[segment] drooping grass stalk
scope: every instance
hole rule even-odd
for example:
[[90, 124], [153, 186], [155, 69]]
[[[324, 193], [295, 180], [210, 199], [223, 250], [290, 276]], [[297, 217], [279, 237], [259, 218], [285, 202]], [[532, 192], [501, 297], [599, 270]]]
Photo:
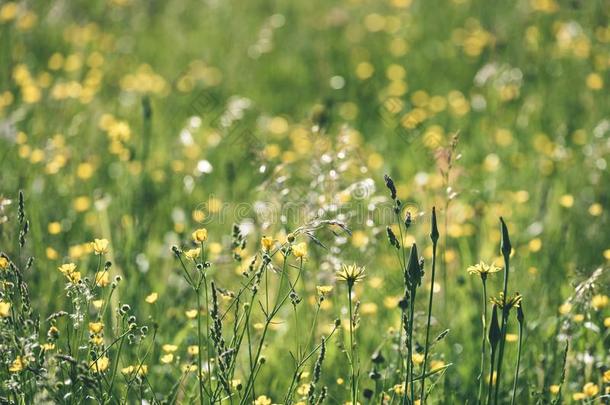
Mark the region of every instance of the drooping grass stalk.
[[522, 344], [522, 340], [524, 321], [524, 315], [522, 309], [522, 302], [517, 308], [517, 317], [519, 325], [518, 338], [518, 346], [517, 361], [515, 371], [513, 386], [512, 396], [511, 401], [511, 405], [514, 405], [515, 401], [517, 386], [519, 372], [521, 359]]
[[[126, 333], [123, 333], [120, 339], [119, 347], [117, 353], [113, 368], [112, 374], [109, 387], [108, 392], [109, 397], [112, 398], [112, 392], [118, 368], [118, 366], [120, 358], [124, 344], [124, 341], [127, 335]], [[96, 359], [96, 363], [97, 365], [97, 361]]]
[[426, 329], [426, 333], [423, 364], [422, 369], [422, 373], [421, 388], [421, 392], [420, 397], [422, 405], [425, 404], [425, 378], [429, 348], [429, 339], [432, 310], [434, 289], [435, 278], [436, 260], [437, 244], [439, 237], [435, 207], [432, 207], [432, 217], [430, 238], [431, 238], [433, 245], [431, 278], [428, 308], [428, 312]]
[[[322, 346], [322, 342], [316, 346], [308, 353], [304, 354], [303, 358], [298, 361], [295, 370], [293, 374], [292, 380], [284, 400], [284, 404], [288, 404], [292, 403], [292, 399], [296, 385], [300, 372], [303, 367], [309, 360]], [[326, 339], [323, 338], [326, 344], [333, 336], [337, 329], [340, 325], [340, 321], [338, 319], [333, 328]]]
[[482, 273], [481, 277], [483, 288], [483, 303], [482, 326], [481, 355], [480, 369], [479, 380], [479, 387], [477, 399], [477, 403], [480, 404], [482, 403], [482, 395], [484, 382], [485, 368], [486, 346], [486, 330], [487, 308], [487, 292], [486, 283], [487, 275]]
[[[264, 342], [270, 325], [274, 317], [285, 302], [289, 297], [290, 293], [282, 297], [282, 288], [284, 284], [284, 279], [287, 278], [287, 265], [288, 253], [284, 253], [282, 269], [278, 289], [278, 293], [276, 297], [276, 301], [271, 311], [272, 312], [265, 313], [266, 318], [261, 337], [259, 342], [253, 359], [253, 363], [250, 369], [250, 374], [244, 388], [244, 395], [239, 404], [245, 404], [245, 401], [251, 391], [252, 393], [252, 399], [254, 402], [254, 382], [256, 375], [256, 371], [258, 367]], [[303, 262], [301, 260], [298, 274], [294, 284], [296, 284], [300, 278], [302, 271]]]
[[[494, 304], [492, 311], [492, 316], [489, 331], [489, 340], [491, 349], [490, 364], [490, 371], [488, 388], [487, 405], [491, 405], [493, 389], [494, 375], [494, 371], [496, 352], [496, 348], [501, 337], [501, 331], [498, 323], [497, 306]], [[496, 384], [498, 383], [496, 373]]]
[[509, 312], [509, 306], [506, 305], [508, 296], [508, 287], [509, 265], [510, 255], [512, 249], [507, 228], [504, 221], [500, 216], [501, 228], [501, 251], [503, 256], [505, 267], [504, 276], [503, 299], [501, 328], [498, 355], [496, 379], [494, 401], [497, 405], [498, 401], [500, 388], [500, 382], [506, 337], [507, 327]]

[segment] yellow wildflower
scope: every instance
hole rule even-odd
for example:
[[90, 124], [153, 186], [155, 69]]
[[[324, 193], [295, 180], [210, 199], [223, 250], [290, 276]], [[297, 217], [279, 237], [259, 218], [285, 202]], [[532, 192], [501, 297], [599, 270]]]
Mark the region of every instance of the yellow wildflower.
[[261, 244], [262, 248], [265, 252], [269, 252], [272, 247], [273, 247], [274, 243], [274, 238], [265, 236], [261, 238]]
[[496, 266], [492, 263], [493, 264], [487, 264], [481, 261], [477, 264], [469, 267], [468, 266], [467, 271], [470, 275], [474, 275], [478, 274], [482, 278], [487, 278], [488, 275], [498, 272], [502, 270], [501, 268]]
[[150, 294], [145, 298], [145, 301], [150, 304], [154, 304], [157, 301], [158, 297], [158, 293], [154, 292]]
[[90, 363], [90, 367], [94, 372], [98, 373], [102, 373], [108, 369], [110, 362], [109, 358], [106, 356], [101, 357], [96, 360], [95, 360]]
[[109, 241], [106, 239], [99, 239], [95, 238], [93, 242], [91, 242], [91, 245], [96, 255], [99, 255], [104, 254], [108, 252]]
[[598, 294], [592, 297], [591, 304], [594, 309], [598, 311], [604, 308], [608, 305], [609, 301], [609, 299], [607, 295]]
[[342, 269], [338, 272], [336, 276], [338, 280], [346, 281], [350, 287], [361, 281], [365, 278], [365, 268], [358, 266], [355, 264], [347, 265], [343, 264]]
[[322, 285], [320, 286], [316, 286], [316, 288], [318, 295], [323, 296], [324, 296], [332, 292], [333, 288], [333, 286], [326, 285]]
[[207, 241], [208, 237], [208, 233], [207, 229], [203, 228], [202, 228], [195, 230], [192, 234], [192, 239], [196, 242], [203, 242]]
[[185, 256], [189, 259], [194, 260], [199, 256], [201, 249], [202, 248], [193, 248], [195, 249], [191, 249], [184, 252]]
[[418, 365], [422, 364], [424, 359], [424, 355], [419, 353], [413, 353], [412, 355], [412, 359], [413, 363]]
[[108, 271], [103, 271], [103, 272], [97, 275], [96, 278], [96, 285], [100, 287], [105, 287], [109, 285], [110, 284], [109, 273]]
[[265, 395], [261, 395], [254, 401], [254, 405], [271, 405], [272, 403], [271, 399], [269, 398]]
[[162, 350], [167, 353], [171, 353], [176, 351], [179, 348], [175, 345], [169, 344], [165, 344], [162, 346]]
[[0, 301], [0, 317], [5, 318], [10, 316], [10, 312], [11, 304], [8, 302]]
[[305, 258], [307, 255], [307, 245], [304, 241], [293, 246], [292, 247], [292, 251], [295, 257], [298, 258]]
[[21, 371], [25, 368], [26, 364], [24, 360], [21, 356], [17, 356], [17, 358], [13, 361], [9, 367], [9, 372], [14, 373], [20, 372]]
[[102, 322], [89, 322], [88, 328], [91, 333], [98, 334], [103, 331], [104, 326]]
[[596, 396], [599, 392], [599, 386], [591, 382], [587, 383], [583, 386], [583, 392], [588, 398], [592, 398]]

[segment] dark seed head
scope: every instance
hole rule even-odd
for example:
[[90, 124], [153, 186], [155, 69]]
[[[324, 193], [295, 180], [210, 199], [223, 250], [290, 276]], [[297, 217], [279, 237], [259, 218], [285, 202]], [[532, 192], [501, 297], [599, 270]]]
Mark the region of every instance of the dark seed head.
[[497, 307], [494, 303], [492, 311], [492, 317], [490, 325], [489, 333], [488, 338], [493, 351], [495, 349], [501, 337], [501, 333], [498, 321]]
[[437, 221], [435, 207], [434, 208], [433, 206], [432, 211], [431, 230], [430, 237], [433, 243], [436, 244], [439, 238], [439, 233], [437, 225]]
[[504, 257], [508, 257], [510, 255], [512, 248], [511, 244], [507, 227], [502, 217], [500, 217], [501, 227], [501, 251], [504, 256]]
[[391, 197], [394, 201], [396, 198], [396, 188], [392, 179], [386, 174], [385, 176], [384, 174], [384, 178], [386, 186], [390, 191], [391, 195]]

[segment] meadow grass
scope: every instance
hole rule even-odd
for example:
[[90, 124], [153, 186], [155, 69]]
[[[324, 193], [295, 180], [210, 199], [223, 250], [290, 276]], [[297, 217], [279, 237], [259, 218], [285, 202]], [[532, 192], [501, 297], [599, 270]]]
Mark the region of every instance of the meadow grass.
[[0, 403], [40, 403], [413, 404], [512, 404], [609, 403], [610, 390], [610, 337], [608, 208], [610, 20], [608, 1], [525, 0], [514, 3], [491, 3], [480, 0], [252, 2], [201, 0], [80, 0], [49, 2], [0, 2]]

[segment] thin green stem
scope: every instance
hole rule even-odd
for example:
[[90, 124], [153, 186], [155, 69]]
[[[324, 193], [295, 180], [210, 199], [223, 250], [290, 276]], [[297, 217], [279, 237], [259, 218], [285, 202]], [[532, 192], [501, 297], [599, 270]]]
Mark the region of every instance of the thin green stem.
[[[426, 333], [423, 364], [422, 373], [425, 376], [426, 372], [427, 365], [427, 361], [429, 350], [429, 340], [431, 319], [433, 302], [434, 287], [435, 277], [436, 261], [436, 257], [437, 243], [433, 241], [432, 269], [431, 274], [431, 280], [429, 297], [428, 310], [427, 322], [426, 329]], [[422, 405], [425, 404], [425, 377], [421, 381], [421, 392], [420, 396]]]
[[483, 292], [483, 303], [482, 326], [481, 357], [481, 361], [479, 379], [479, 387], [477, 404], [481, 404], [484, 381], [485, 364], [486, 346], [486, 328], [487, 306], [487, 297], [486, 282], [486, 278], [482, 278]]
[[199, 401], [200, 405], [204, 405], [203, 385], [202, 366], [202, 343], [201, 320], [201, 306], [200, 293], [198, 288], [195, 289], [197, 301], [197, 328], [198, 350], [198, 378], [197, 378], [199, 390]]
[[517, 387], [519, 370], [520, 368], [521, 357], [522, 343], [522, 338], [523, 326], [521, 322], [519, 324], [519, 335], [518, 346], [517, 361], [514, 378], [512, 394], [511, 403], [511, 405], [514, 405], [515, 401]]
[[502, 314], [502, 321], [500, 341], [499, 340], [498, 360], [494, 401], [497, 405], [498, 401], [500, 388], [500, 382], [504, 352], [509, 311], [506, 304], [507, 300], [508, 288], [509, 259], [509, 254], [505, 254], [504, 257], [505, 268], [504, 275], [503, 303]]
[[[494, 372], [495, 354], [496, 351], [492, 346], [491, 353], [490, 370], [488, 388], [487, 405], [491, 405], [493, 388]], [[497, 376], [496, 378], [496, 384], [497, 382]]]
[[414, 371], [413, 354], [413, 334], [414, 312], [414, 308], [416, 288], [414, 286], [412, 290], [412, 295], [410, 311], [409, 328], [409, 353], [408, 360], [410, 364], [409, 372], [410, 394], [410, 400], [412, 404], [415, 402], [415, 394], [413, 380]]
[[357, 405], [357, 389], [355, 367], [354, 332], [353, 334], [353, 319], [352, 292], [352, 285], [348, 280], [348, 295], [349, 317], [349, 323], [350, 345], [350, 357], [351, 379], [351, 391], [352, 405]]

